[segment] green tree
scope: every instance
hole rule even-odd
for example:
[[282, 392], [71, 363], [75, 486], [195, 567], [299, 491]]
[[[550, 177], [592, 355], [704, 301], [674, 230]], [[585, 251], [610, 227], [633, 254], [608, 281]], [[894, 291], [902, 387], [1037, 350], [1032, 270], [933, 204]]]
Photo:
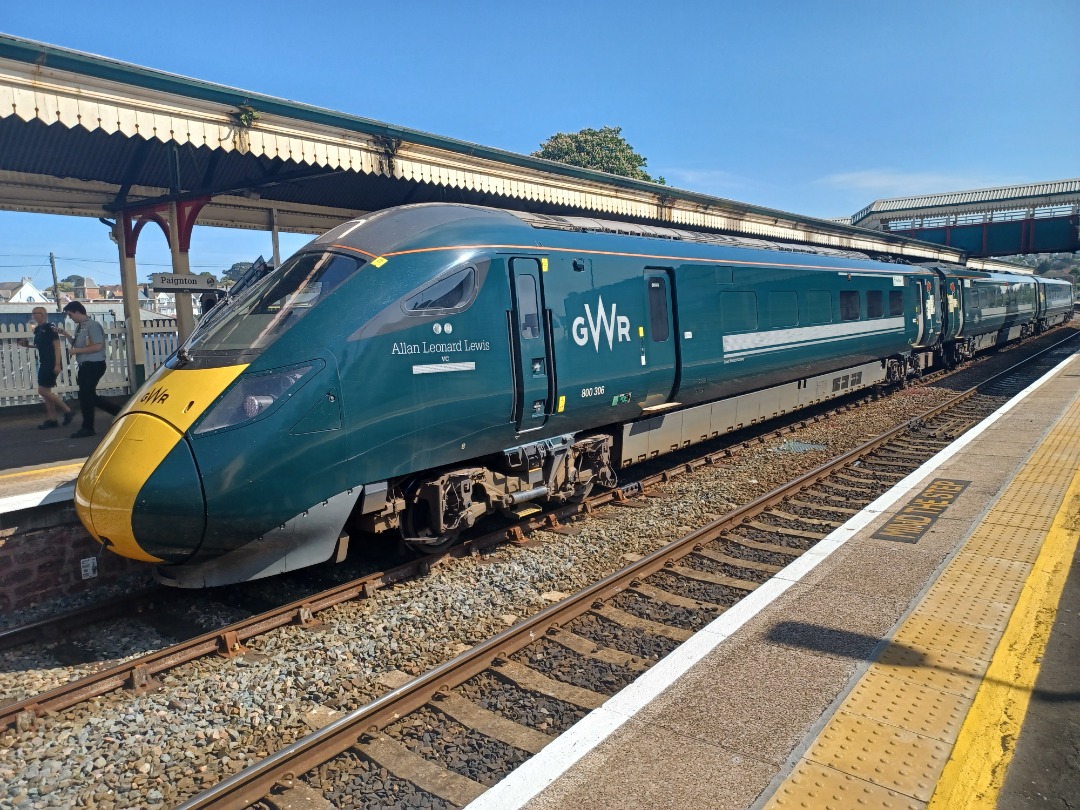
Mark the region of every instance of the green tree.
[[654, 178], [644, 171], [648, 161], [635, 151], [621, 135], [621, 127], [605, 127], [599, 130], [587, 128], [575, 133], [557, 133], [547, 139], [533, 156], [581, 167], [660, 184], [666, 184], [665, 177]]

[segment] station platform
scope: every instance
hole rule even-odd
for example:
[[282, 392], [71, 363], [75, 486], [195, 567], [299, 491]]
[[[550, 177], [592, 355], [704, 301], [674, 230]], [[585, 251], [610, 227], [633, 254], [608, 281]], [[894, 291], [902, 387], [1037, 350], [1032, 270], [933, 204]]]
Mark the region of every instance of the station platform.
[[46, 418], [42, 406], [5, 408], [0, 414], [0, 514], [41, 505], [72, 500], [74, 483], [83, 464], [107, 430], [112, 418], [101, 410], [97, 414], [97, 436], [76, 439], [69, 437], [81, 425], [77, 402], [68, 401], [77, 413], [70, 426], [38, 430], [37, 426]]
[[846, 523], [468, 806], [472, 810], [591, 808], [998, 808], [1072, 807], [1080, 793], [1080, 566], [1075, 566], [1080, 519], [1080, 360], [1074, 355]]

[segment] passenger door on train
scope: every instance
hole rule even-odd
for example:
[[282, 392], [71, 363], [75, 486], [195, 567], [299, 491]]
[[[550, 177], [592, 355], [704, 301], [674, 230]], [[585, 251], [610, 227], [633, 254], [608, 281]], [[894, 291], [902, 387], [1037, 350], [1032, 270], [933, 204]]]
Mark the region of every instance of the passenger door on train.
[[914, 280], [914, 286], [917, 291], [919, 300], [917, 313], [918, 333], [913, 345], [917, 347], [931, 346], [937, 341], [941, 330], [941, 314], [938, 310], [937, 301], [937, 290], [938, 286], [936, 278], [922, 278]]
[[513, 419], [519, 433], [544, 427], [551, 412], [553, 371], [547, 320], [544, 304], [541, 259], [529, 257], [519, 257], [510, 259], [510, 279], [512, 306], [509, 329], [515, 366], [514, 373], [515, 394]]
[[640, 343], [641, 365], [647, 369], [646, 380], [646, 396], [641, 406], [645, 408], [656, 407], [669, 401], [677, 384], [677, 366], [678, 344], [677, 326], [673, 305], [672, 273], [668, 270], [649, 268], [644, 270], [644, 284], [646, 299], [646, 322], [639, 330], [638, 338]]

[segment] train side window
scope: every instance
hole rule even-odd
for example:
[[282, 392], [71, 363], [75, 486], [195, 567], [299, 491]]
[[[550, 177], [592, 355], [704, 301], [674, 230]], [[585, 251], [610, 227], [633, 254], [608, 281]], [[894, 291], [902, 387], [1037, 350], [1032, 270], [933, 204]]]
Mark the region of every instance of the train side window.
[[659, 343], [667, 341], [669, 336], [669, 322], [667, 302], [667, 285], [664, 279], [656, 277], [648, 277], [646, 281], [648, 289], [648, 297], [651, 341]]
[[858, 320], [860, 317], [860, 296], [858, 291], [846, 290], [840, 291], [840, 317], [842, 321], [847, 321]]
[[516, 280], [516, 288], [521, 332], [521, 336], [526, 339], [534, 339], [540, 336], [539, 323], [539, 309], [535, 278], [531, 275], [517, 275]]
[[799, 326], [798, 297], [796, 291], [774, 291], [769, 293], [768, 302], [768, 314], [770, 326], [774, 328], [782, 328]]
[[889, 290], [889, 316], [903, 316], [903, 290]]
[[468, 267], [437, 280], [405, 299], [404, 308], [408, 314], [426, 313], [432, 310], [461, 310], [468, 306], [474, 296], [476, 289], [476, 276], [474, 268]]
[[869, 290], [867, 293], [867, 318], [881, 318], [884, 314], [884, 299], [882, 291], [878, 290]]
[[721, 327], [726, 333], [736, 332], [755, 331], [758, 327], [757, 304], [756, 293], [747, 291], [733, 291], [721, 293]]
[[822, 324], [831, 323], [833, 319], [832, 297], [830, 291], [816, 290], [806, 291], [805, 297], [807, 310], [807, 323], [812, 324]]

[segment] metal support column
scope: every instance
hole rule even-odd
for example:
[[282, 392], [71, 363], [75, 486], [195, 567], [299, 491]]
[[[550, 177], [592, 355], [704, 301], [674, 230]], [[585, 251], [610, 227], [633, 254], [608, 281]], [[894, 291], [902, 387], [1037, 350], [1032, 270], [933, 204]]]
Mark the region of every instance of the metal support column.
[[275, 269], [281, 265], [278, 222], [278, 212], [275, 206], [271, 211], [271, 226], [273, 257], [273, 265]]
[[[176, 202], [169, 202], [168, 207], [168, 219], [171, 233], [174, 237], [169, 240], [172, 257], [172, 273], [180, 275], [191, 275], [189, 255], [186, 245], [182, 245], [180, 236], [183, 232], [178, 214], [178, 206]], [[176, 291], [175, 295], [176, 317], [179, 343], [183, 343], [194, 329], [194, 320], [191, 294]]]
[[135, 257], [128, 254], [123, 218], [118, 218], [112, 229], [112, 233], [118, 246], [122, 292], [124, 307], [128, 376], [133, 394], [145, 382], [146, 376], [146, 350], [139, 303], [137, 276]]

